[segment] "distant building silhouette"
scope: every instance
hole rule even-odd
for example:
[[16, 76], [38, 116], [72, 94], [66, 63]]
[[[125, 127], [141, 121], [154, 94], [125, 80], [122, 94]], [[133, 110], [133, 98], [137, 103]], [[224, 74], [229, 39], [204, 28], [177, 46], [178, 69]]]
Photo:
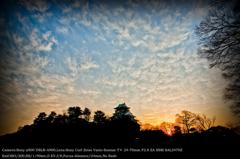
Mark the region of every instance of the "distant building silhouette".
[[115, 114], [114, 112], [112, 119], [113, 117], [113, 120], [117, 119], [121, 119], [125, 117], [126, 117], [134, 121], [135, 116], [133, 116], [133, 115], [130, 111], [130, 107], [128, 107], [125, 103], [121, 103], [123, 104], [119, 104], [117, 107], [113, 108], [115, 109]]

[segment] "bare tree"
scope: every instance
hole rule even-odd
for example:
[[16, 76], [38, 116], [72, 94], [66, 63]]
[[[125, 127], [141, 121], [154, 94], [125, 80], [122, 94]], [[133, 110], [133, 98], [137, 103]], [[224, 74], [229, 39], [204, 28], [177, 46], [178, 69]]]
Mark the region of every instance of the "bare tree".
[[201, 115], [197, 115], [196, 117], [196, 121], [198, 126], [198, 129], [201, 131], [206, 130], [212, 127], [213, 126], [214, 126], [216, 119], [214, 116], [212, 119], [207, 117], [206, 115], [202, 114]]
[[193, 127], [194, 129], [196, 125], [196, 114], [189, 111], [183, 110], [180, 114], [176, 114], [176, 123], [181, 125], [182, 129], [184, 133], [188, 133], [192, 132], [190, 131]]
[[176, 114], [176, 124], [180, 126], [182, 130], [183, 133], [189, 133], [200, 132], [208, 129], [214, 126], [216, 119], [215, 117], [211, 118], [207, 117], [206, 115], [202, 114], [193, 113], [189, 111], [183, 110], [180, 114]]
[[220, 68], [223, 72], [223, 77], [229, 80], [229, 84], [226, 89], [224, 97], [229, 101], [231, 101], [233, 110], [240, 118], [240, 51], [240, 11], [239, 13], [240, 7], [236, 0], [232, 0], [230, 1], [222, 1], [215, 4], [210, 11], [209, 15], [196, 27], [196, 34], [200, 37], [199, 43], [200, 45], [199, 54], [203, 57], [207, 58], [210, 62], [210, 68], [215, 67]]

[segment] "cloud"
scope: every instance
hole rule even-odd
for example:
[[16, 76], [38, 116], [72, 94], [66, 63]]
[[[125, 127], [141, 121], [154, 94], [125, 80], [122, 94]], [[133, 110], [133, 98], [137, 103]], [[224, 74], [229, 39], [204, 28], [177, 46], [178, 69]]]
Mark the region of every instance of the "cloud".
[[99, 64], [98, 66], [95, 62], [92, 61], [91, 57], [87, 56], [88, 55], [83, 55], [81, 61], [80, 59], [78, 60], [75, 58], [74, 57], [70, 57], [66, 58], [65, 63], [68, 67], [72, 74], [73, 75], [75, 75], [81, 72], [99, 68]]
[[51, 31], [49, 31], [47, 32], [42, 35], [43, 39], [47, 41], [51, 35]]
[[70, 57], [66, 58], [65, 64], [67, 65], [73, 76], [77, 74], [78, 74], [80, 69], [79, 68], [79, 64], [75, 61], [77, 60], [75, 60]]
[[57, 27], [56, 31], [57, 29], [57, 32], [64, 34], [67, 34], [69, 31], [67, 27], [62, 27], [64, 26], [60, 27]]
[[86, 55], [84, 57], [83, 55], [82, 63], [80, 65], [80, 70], [83, 71], [87, 71], [91, 69], [95, 69], [99, 68], [99, 65], [92, 61], [91, 57], [90, 57]]
[[87, 90], [82, 90], [81, 93], [87, 95], [93, 95], [93, 96], [101, 94], [99, 91]]
[[23, 5], [30, 11], [35, 11], [42, 12], [42, 13], [47, 11], [49, 8], [49, 6], [46, 0], [36, 1], [27, 0], [23, 0], [21, 1], [22, 5]]
[[[122, 17], [117, 20], [113, 20], [111, 10], [106, 10], [103, 5], [95, 9], [97, 10], [93, 14], [87, 15], [91, 17], [89, 18], [80, 17], [82, 25], [86, 23], [90, 25], [85, 25], [98, 32], [98, 36], [101, 41], [101, 37], [108, 37], [112, 37], [114, 32], [115, 44], [121, 48], [125, 47], [136, 48], [140, 48], [149, 52], [156, 53], [163, 51], [166, 49], [175, 47], [183, 43], [190, 37], [191, 32], [189, 32], [189, 28], [193, 26], [192, 25], [190, 17], [191, 13], [178, 17], [178, 21], [174, 16], [175, 12], [172, 13], [172, 11], [169, 6], [160, 10], [155, 10], [152, 12], [145, 12], [144, 16], [139, 16], [137, 12], [133, 9], [128, 9], [120, 7], [114, 10], [114, 15], [117, 17]], [[159, 17], [159, 19], [154, 19], [157, 21], [152, 21], [153, 17]], [[95, 25], [100, 24], [100, 27], [96, 27]], [[176, 15], [180, 11], [176, 10]]]
[[79, 75], [87, 72], [90, 70], [99, 68], [99, 65], [94, 62], [90, 56], [83, 54], [81, 57], [81, 59], [72, 57], [67, 57], [65, 61], [65, 63], [68, 69], [69, 69], [72, 76], [72, 77], [77, 78], [78, 78]]
[[54, 38], [56, 37], [52, 36], [50, 31], [47, 32], [42, 35], [42, 37], [39, 36], [38, 34], [39, 34], [37, 29], [33, 29], [33, 30], [30, 35], [30, 39], [31, 45], [35, 50], [36, 51], [43, 51], [48, 52], [52, 51], [54, 45], [55, 45], [59, 42]]

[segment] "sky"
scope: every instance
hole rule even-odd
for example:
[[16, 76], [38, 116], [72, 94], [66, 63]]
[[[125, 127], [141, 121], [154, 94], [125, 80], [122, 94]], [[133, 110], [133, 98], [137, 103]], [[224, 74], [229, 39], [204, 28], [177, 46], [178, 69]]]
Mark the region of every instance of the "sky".
[[221, 76], [221, 71], [215, 68], [209, 69], [209, 64], [207, 60], [199, 57], [197, 53], [198, 45], [198, 38], [194, 32], [195, 28], [208, 13], [210, 9], [209, 2], [205, 1], [107, 1], [31, 1], [21, 0], [19, 1], [9, 1], [2, 5], [0, 17], [0, 36], [1, 40], [0, 63], [0, 134], [16, 131], [19, 126], [32, 123], [33, 119], [41, 112], [49, 113], [53, 111], [60, 113], [66, 112], [68, 107], [72, 106], [89, 107], [92, 111], [101, 110], [111, 116], [117, 104], [125, 102], [129, 106], [131, 111], [141, 123], [159, 124], [164, 121], [174, 122], [175, 115], [183, 110], [206, 114], [210, 117], [216, 116], [218, 124], [223, 124], [235, 120], [228, 105], [223, 98], [223, 93], [227, 83]]

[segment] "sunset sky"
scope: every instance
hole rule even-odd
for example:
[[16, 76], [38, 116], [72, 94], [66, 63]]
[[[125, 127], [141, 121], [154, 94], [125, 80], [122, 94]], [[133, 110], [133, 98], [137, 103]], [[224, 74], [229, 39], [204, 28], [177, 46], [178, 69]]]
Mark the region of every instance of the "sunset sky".
[[208, 2], [197, 1], [181, 2], [176, 2], [147, 1], [143, 2], [131, 1], [120, 1], [116, 2], [104, 1], [73, 1], [69, 2], [57, 1], [19, 1], [6, 4], [0, 10], [0, 36], [1, 40], [0, 63], [0, 135], [10, 132], [16, 131], [19, 126], [32, 123], [33, 118], [43, 111], [47, 113], [51, 111], [62, 113], [70, 106], [89, 107], [92, 111], [101, 110], [111, 116], [117, 104], [124, 102], [130, 107], [132, 112], [142, 123], [159, 124], [163, 121], [174, 122], [175, 115], [183, 110], [187, 110], [198, 113], [204, 113], [210, 117], [216, 116], [218, 124], [224, 124], [235, 119], [223, 97], [223, 92], [228, 82], [222, 78], [220, 69], [209, 69], [208, 62], [197, 55], [197, 37], [194, 32], [195, 28], [208, 13], [210, 9]]

